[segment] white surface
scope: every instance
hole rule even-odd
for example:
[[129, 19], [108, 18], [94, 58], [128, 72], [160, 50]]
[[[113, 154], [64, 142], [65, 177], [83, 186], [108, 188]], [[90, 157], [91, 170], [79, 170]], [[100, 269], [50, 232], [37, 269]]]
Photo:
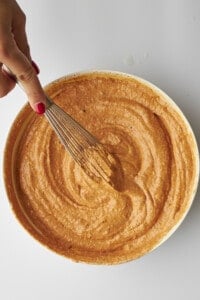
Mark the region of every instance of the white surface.
[[[41, 69], [40, 80], [45, 84], [68, 73], [81, 70], [98, 68], [117, 70], [135, 74], [149, 80], [165, 91], [181, 108], [192, 125], [198, 141], [200, 140], [200, 107], [199, 103], [200, 91], [200, 1], [196, 0], [151, 0], [115, 0], [90, 0], [40, 1], [20, 0], [19, 3], [26, 13], [27, 17], [27, 30], [34, 60], [38, 63]], [[189, 213], [181, 226], [170, 239], [153, 252], [138, 260], [125, 264], [111, 267], [76, 264], [51, 252], [34, 240], [18, 223], [13, 215], [5, 193], [3, 180], [1, 175], [0, 185], [0, 300], [27, 300], [100, 299], [108, 300], [131, 299], [143, 300], [148, 299], [195, 300], [200, 299], [199, 275], [200, 265], [200, 198], [199, 192]], [[22, 92], [17, 88], [0, 102], [0, 164], [2, 165], [4, 147], [7, 134], [13, 119], [26, 100]]]

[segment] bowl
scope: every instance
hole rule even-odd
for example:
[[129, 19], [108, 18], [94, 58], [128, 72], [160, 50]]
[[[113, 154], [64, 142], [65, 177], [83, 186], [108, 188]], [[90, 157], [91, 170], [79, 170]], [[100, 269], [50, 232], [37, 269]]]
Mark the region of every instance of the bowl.
[[196, 140], [191, 127], [185, 116], [172, 99], [152, 83], [133, 75], [104, 70], [82, 72], [68, 75], [56, 80], [45, 87], [45, 91], [53, 100], [99, 139], [104, 146], [113, 156], [117, 163], [116, 174], [121, 190], [116, 189], [104, 182], [94, 182], [73, 160], [60, 143], [44, 116], [38, 117], [26, 103], [17, 116], [12, 126], [6, 143], [4, 159], [4, 179], [8, 197], [15, 215], [26, 230], [41, 243], [57, 253], [76, 261], [97, 264], [117, 264], [138, 258], [151, 251], [167, 240], [183, 221], [191, 206], [197, 189], [199, 174], [199, 156]]

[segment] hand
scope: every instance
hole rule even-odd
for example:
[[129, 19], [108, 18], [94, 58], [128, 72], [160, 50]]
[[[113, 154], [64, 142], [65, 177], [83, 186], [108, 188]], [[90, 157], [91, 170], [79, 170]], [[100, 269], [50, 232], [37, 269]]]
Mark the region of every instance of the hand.
[[28, 43], [26, 34], [25, 29], [26, 18], [24, 13], [19, 6], [15, 0], [0, 0], [0, 97], [4, 96], [13, 89], [16, 83], [8, 74], [3, 66], [4, 65], [15, 75], [17, 79], [24, 89], [28, 97], [29, 102], [34, 111], [38, 113], [44, 113], [45, 110], [46, 98], [40, 83], [34, 66], [31, 59], [30, 50]]

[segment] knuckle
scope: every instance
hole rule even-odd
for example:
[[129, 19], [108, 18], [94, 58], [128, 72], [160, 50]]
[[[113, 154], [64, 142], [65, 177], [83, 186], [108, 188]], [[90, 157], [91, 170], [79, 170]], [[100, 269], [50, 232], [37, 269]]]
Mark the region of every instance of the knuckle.
[[22, 73], [17, 76], [17, 79], [22, 82], [28, 82], [32, 81], [32, 80], [35, 76], [34, 70], [33, 69], [31, 65], [30, 67], [29, 67]]

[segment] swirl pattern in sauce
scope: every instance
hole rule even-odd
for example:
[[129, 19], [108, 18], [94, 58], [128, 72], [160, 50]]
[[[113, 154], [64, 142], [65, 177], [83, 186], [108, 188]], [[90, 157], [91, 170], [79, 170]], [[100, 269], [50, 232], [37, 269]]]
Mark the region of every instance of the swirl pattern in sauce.
[[154, 248], [163, 238], [180, 220], [189, 207], [191, 198], [194, 192], [197, 167], [196, 144], [190, 129], [178, 111], [171, 105], [166, 100], [163, 94], [134, 78], [112, 74], [100, 73], [88, 74], [57, 80], [45, 89], [52, 99], [100, 140], [108, 151], [115, 157], [118, 167], [114, 179], [119, 188], [115, 189], [104, 182], [96, 182], [86, 175], [63, 148], [45, 118], [36, 116], [27, 105], [21, 112], [14, 123], [7, 143], [5, 159], [5, 177], [8, 194], [16, 215], [24, 226], [33, 236], [53, 250], [77, 261], [111, 264], [118, 263], [139, 257]]

